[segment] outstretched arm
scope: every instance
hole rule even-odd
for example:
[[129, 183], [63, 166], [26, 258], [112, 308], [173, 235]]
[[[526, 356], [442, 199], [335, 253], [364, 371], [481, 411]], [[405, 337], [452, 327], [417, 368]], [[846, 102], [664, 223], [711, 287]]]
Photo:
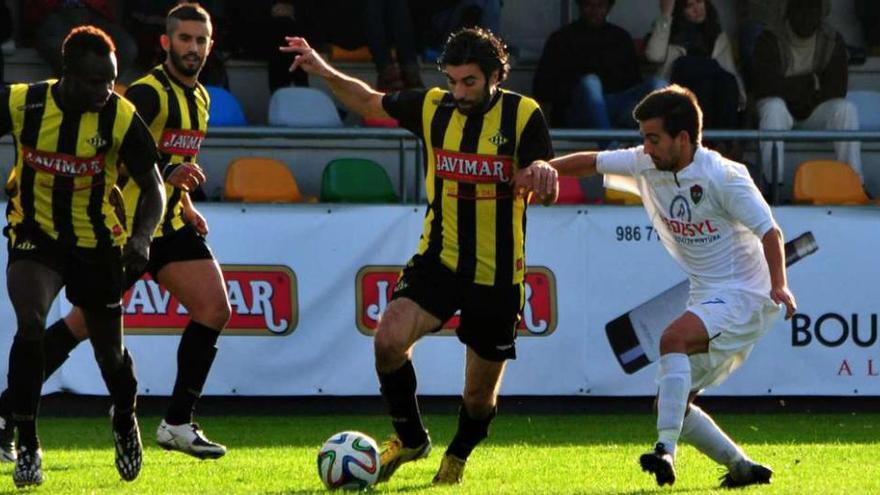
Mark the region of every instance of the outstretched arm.
[[305, 72], [325, 79], [332, 92], [345, 107], [367, 118], [391, 118], [383, 109], [382, 100], [384, 94], [373, 89], [363, 81], [344, 74], [334, 68], [327, 62], [308, 44], [307, 40], [301, 37], [286, 37], [287, 45], [279, 47], [282, 52], [295, 53], [295, 58], [289, 70], [292, 72], [298, 68], [302, 68]]

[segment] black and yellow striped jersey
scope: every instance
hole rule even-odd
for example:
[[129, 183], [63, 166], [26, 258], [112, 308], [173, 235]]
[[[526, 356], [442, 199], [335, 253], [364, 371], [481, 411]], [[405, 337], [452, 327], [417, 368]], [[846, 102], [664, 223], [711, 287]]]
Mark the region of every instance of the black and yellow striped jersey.
[[55, 79], [32, 84], [13, 84], [0, 91], [0, 134], [12, 133], [15, 147], [15, 161], [6, 185], [10, 199], [7, 209], [7, 220], [13, 231], [38, 228], [61, 243], [88, 248], [123, 245], [128, 236], [110, 201], [110, 195], [118, 176], [120, 163], [125, 163], [133, 176], [143, 174], [155, 165], [157, 156], [154, 142], [131, 102], [114, 93], [99, 112], [82, 112], [65, 111], [58, 100], [59, 83]]
[[[133, 83], [126, 92], [126, 97], [134, 103], [138, 112], [147, 124], [158, 146], [160, 157], [159, 167], [165, 177], [178, 165], [184, 162], [195, 162], [207, 129], [210, 101], [206, 89], [198, 82], [195, 87], [190, 87], [177, 80], [161, 65], [156, 67], [147, 75]], [[165, 187], [167, 199], [165, 216], [155, 232], [156, 237], [169, 234], [183, 227], [186, 223], [183, 214], [181, 197], [184, 192], [166, 183]], [[128, 227], [132, 227], [131, 222], [139, 200], [140, 190], [137, 185], [123, 177], [119, 182], [125, 198]]]
[[451, 94], [445, 90], [435, 88], [428, 90], [414, 90], [388, 94], [383, 99], [383, 108], [404, 127], [421, 137], [425, 145], [427, 211], [418, 252], [426, 257], [436, 259], [462, 277], [477, 284], [498, 286], [522, 283], [525, 269], [524, 251], [526, 222], [526, 201], [514, 195], [511, 180], [515, 173], [535, 160], [552, 158], [553, 150], [545, 119], [537, 103], [528, 97], [504, 90], [497, 91], [485, 113], [467, 115], [458, 111]]

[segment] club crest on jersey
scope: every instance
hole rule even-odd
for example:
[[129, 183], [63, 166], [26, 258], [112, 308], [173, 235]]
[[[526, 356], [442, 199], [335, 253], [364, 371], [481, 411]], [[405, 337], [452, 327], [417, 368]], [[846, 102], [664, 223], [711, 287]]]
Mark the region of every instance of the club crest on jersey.
[[500, 128], [494, 135], [488, 138], [489, 142], [497, 146], [501, 146], [507, 143], [508, 139], [503, 135]]
[[703, 189], [700, 185], [696, 184], [690, 187], [690, 196], [693, 203], [695, 205], [699, 203], [703, 196]]
[[86, 142], [96, 149], [99, 149], [107, 145], [109, 143], [97, 132], [95, 135], [87, 139]]

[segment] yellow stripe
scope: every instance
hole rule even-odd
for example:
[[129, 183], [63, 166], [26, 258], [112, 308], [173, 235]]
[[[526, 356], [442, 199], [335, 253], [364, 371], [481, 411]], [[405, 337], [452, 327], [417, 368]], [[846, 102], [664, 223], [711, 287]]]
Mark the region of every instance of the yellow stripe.
[[[433, 146], [431, 132], [431, 125], [438, 108], [433, 102], [442, 98], [443, 91], [437, 88], [433, 88], [427, 92], [423, 102], [422, 121], [422, 126], [426, 152], [426, 170], [425, 185], [427, 202], [429, 205], [433, 202], [435, 194], [435, 173], [436, 169], [435, 162], [435, 157], [432, 152]], [[434, 211], [430, 209], [424, 220], [423, 230], [418, 249], [418, 253], [422, 254], [428, 249], [432, 223], [435, 217]]]
[[[34, 195], [36, 221], [53, 239], [57, 239], [59, 235], [55, 228], [52, 216], [53, 208], [52, 194], [55, 176], [52, 174], [38, 171], [35, 178]], [[47, 94], [44, 111], [37, 140], [37, 149], [44, 151], [56, 152], [57, 148], [61, 121], [63, 116], [54, 99], [50, 88]]]
[[[84, 243], [84, 247], [95, 247], [97, 244], [92, 224], [88, 214], [88, 208], [91, 191], [90, 187], [93, 177], [76, 177], [73, 184], [74, 190], [72, 196], [71, 209], [74, 234]], [[97, 134], [98, 126], [98, 113], [83, 113], [79, 122], [78, 139], [75, 154], [79, 157], [93, 156], [96, 148], [88, 143], [88, 139]]]
[[[485, 285], [494, 285], [497, 259], [496, 254], [496, 240], [497, 200], [493, 199], [475, 200], [476, 208], [476, 252], [477, 260], [475, 278], [475, 283]], [[501, 119], [502, 101], [498, 101], [489, 113], [484, 117], [482, 130], [479, 139], [477, 153], [485, 155], [496, 155], [499, 147], [489, 140], [500, 128]], [[495, 195], [496, 185], [492, 184], [477, 184], [476, 189], [477, 198]]]
[[[21, 176], [21, 170], [23, 163], [23, 159], [20, 139], [18, 139], [22, 129], [24, 116], [23, 107], [25, 103], [28, 85], [24, 84], [15, 84], [10, 87], [9, 110], [11, 118], [12, 128], [12, 134], [15, 138], [16, 154], [16, 161], [7, 179], [7, 191], [19, 188], [18, 181]], [[12, 206], [9, 216], [9, 222], [13, 225], [17, 225], [23, 220], [22, 209], [20, 194], [18, 192], [11, 197]]]
[[[443, 232], [440, 258], [442, 263], [452, 270], [456, 271], [459, 259], [458, 204], [458, 182], [453, 180], [444, 180], [441, 200], [442, 206], [442, 222]], [[446, 129], [442, 148], [446, 150], [460, 151], [466, 117], [459, 112], [453, 111], [448, 125]]]
[[[524, 256], [525, 240], [523, 223], [526, 207], [526, 203], [524, 198], [514, 199], [513, 206], [513, 226], [513, 247], [514, 251], [513, 264], [513, 279], [514, 283], [519, 283], [523, 281], [525, 269]], [[519, 149], [522, 133], [532, 115], [538, 107], [535, 101], [529, 98], [524, 97], [520, 99], [517, 111], [517, 121], [516, 125], [517, 143], [515, 153], [515, 157], [519, 156]], [[514, 173], [523, 166], [529, 164], [520, 164], [517, 158], [514, 160]], [[524, 262], [517, 266], [518, 259]]]

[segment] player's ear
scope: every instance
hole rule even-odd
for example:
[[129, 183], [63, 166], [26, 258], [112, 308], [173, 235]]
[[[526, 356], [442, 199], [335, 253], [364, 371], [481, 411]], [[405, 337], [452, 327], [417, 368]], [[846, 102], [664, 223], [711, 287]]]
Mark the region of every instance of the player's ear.
[[162, 34], [160, 37], [160, 44], [163, 50], [165, 51], [169, 51], [170, 49], [171, 42], [170, 37], [166, 34]]

